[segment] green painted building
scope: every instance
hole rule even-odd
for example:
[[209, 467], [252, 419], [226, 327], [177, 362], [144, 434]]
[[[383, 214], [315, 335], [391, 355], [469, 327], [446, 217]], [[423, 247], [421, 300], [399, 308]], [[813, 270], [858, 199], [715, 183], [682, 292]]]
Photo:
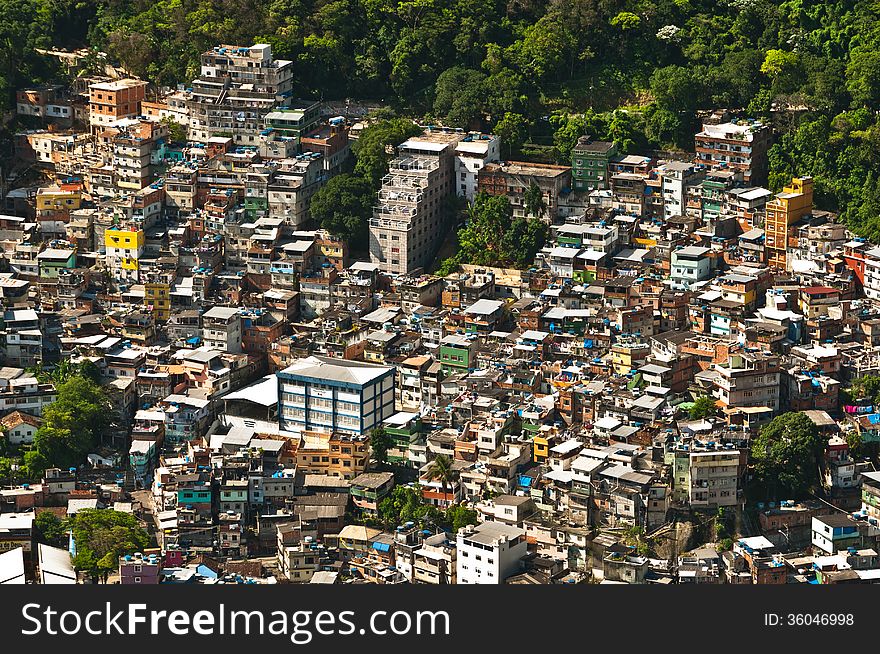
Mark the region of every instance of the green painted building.
[[574, 191], [586, 191], [609, 188], [609, 161], [618, 154], [617, 148], [613, 142], [595, 141], [588, 136], [582, 136], [572, 151], [572, 182]]
[[470, 340], [458, 334], [450, 334], [443, 338], [440, 343], [439, 354], [439, 359], [443, 373], [460, 372], [467, 372], [474, 364], [476, 353], [476, 344], [475, 340]]
[[317, 102], [304, 102], [298, 103], [294, 101], [289, 106], [271, 111], [264, 117], [264, 125], [267, 130], [271, 130], [281, 136], [300, 138], [314, 128], [320, 119], [321, 104]]
[[701, 213], [702, 220], [707, 221], [717, 219], [721, 212], [727, 192], [741, 182], [742, 176], [738, 171], [728, 170], [709, 171], [702, 181], [700, 191]]
[[412, 445], [421, 443], [424, 430], [423, 424], [418, 413], [410, 412], [398, 412], [383, 422], [382, 426], [393, 443], [388, 451], [388, 464], [406, 466], [410, 465], [409, 450]]

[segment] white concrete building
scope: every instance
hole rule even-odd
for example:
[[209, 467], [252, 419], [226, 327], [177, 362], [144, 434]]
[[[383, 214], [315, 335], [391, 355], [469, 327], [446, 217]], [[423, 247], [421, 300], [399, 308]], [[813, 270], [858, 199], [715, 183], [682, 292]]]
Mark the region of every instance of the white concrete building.
[[687, 206], [687, 188], [701, 178], [702, 173], [697, 170], [695, 164], [675, 161], [665, 163], [662, 168], [662, 188], [664, 211], [664, 216], [668, 219], [675, 216], [685, 216]]
[[311, 356], [300, 360], [278, 373], [280, 409], [279, 422], [282, 429], [290, 431], [313, 431], [325, 433], [339, 432], [358, 435], [367, 434], [395, 413], [394, 404], [395, 368], [354, 361]]
[[520, 528], [496, 522], [488, 522], [475, 526], [469, 526], [462, 529], [457, 533], [457, 555], [456, 568], [457, 584], [502, 584], [504, 579], [520, 572], [520, 560], [527, 554], [526, 531]]
[[409, 139], [398, 147], [398, 155], [389, 163], [389, 172], [383, 179], [369, 229], [369, 245], [371, 262], [379, 265], [382, 271], [392, 274], [405, 274], [430, 264], [448, 230], [448, 220], [452, 213], [448, 202], [455, 192], [455, 148], [465, 134], [454, 131], [429, 131], [422, 135]]
[[222, 352], [237, 353], [242, 352], [242, 335], [241, 316], [238, 309], [234, 307], [215, 306], [202, 315], [202, 327], [204, 344], [210, 348], [216, 349]]
[[457, 145], [455, 149], [455, 182], [457, 194], [465, 198], [472, 203], [477, 192], [479, 170], [483, 168], [486, 163], [500, 161], [500, 138], [496, 136], [478, 133], [471, 133], [464, 137]]

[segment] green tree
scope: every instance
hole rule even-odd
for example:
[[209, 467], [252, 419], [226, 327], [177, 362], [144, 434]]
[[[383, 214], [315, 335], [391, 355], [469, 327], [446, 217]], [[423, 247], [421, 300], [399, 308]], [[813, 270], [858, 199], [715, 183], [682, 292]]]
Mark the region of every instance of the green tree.
[[593, 138], [605, 138], [607, 131], [607, 126], [603, 118], [595, 113], [592, 109], [588, 109], [584, 114], [572, 114], [563, 111], [552, 114], [549, 120], [554, 129], [553, 138], [555, 157], [558, 163], [570, 165], [572, 160], [572, 151], [582, 136], [589, 136]]
[[63, 521], [51, 511], [45, 510], [39, 513], [35, 519], [35, 525], [41, 537], [41, 542], [49, 544], [57, 544], [65, 534], [65, 527]]
[[857, 48], [852, 54], [846, 68], [846, 87], [850, 93], [854, 104], [866, 106], [875, 107], [880, 103], [880, 51], [875, 47]]
[[419, 134], [423, 131], [410, 120], [399, 118], [380, 120], [364, 129], [353, 145], [352, 149], [357, 159], [354, 172], [369, 181], [374, 190], [380, 187], [382, 178], [388, 171], [388, 162], [391, 156], [388, 148], [394, 148], [407, 139]]
[[181, 143], [186, 143], [188, 139], [187, 129], [182, 125], [169, 116], [167, 116], [159, 121], [168, 127], [170, 139], [174, 142]]
[[420, 488], [416, 486], [404, 486], [398, 485], [393, 488], [391, 493], [380, 502], [378, 509], [378, 516], [380, 521], [386, 528], [391, 529], [410, 521], [415, 522], [422, 526], [434, 525], [438, 523], [441, 517], [440, 513], [436, 508], [425, 503], [422, 497]]
[[672, 112], [692, 112], [697, 108], [700, 97], [699, 82], [695, 77], [690, 69], [682, 66], [672, 65], [655, 70], [652, 74], [650, 80], [651, 90], [658, 105], [662, 108]]
[[518, 113], [506, 112], [496, 124], [493, 131], [501, 140], [502, 149], [506, 151], [508, 158], [520, 150], [527, 137], [528, 131], [528, 122], [524, 116]]
[[108, 509], [84, 509], [75, 514], [70, 521], [76, 552], [73, 562], [76, 569], [90, 575], [96, 581], [101, 577], [118, 568], [118, 560], [121, 555], [142, 551], [150, 544], [150, 537], [134, 515]]
[[25, 452], [23, 456], [23, 464], [22, 473], [27, 478], [35, 481], [41, 479], [46, 470], [52, 466], [49, 460], [40, 452], [34, 449]]
[[766, 54], [765, 59], [759, 70], [771, 80], [774, 93], [790, 93], [796, 90], [798, 86], [798, 82], [802, 77], [801, 63], [797, 53], [778, 49], [769, 49]]
[[776, 498], [778, 493], [793, 497], [800, 497], [815, 486], [818, 480], [818, 461], [823, 451], [826, 441], [819, 433], [813, 422], [802, 412], [789, 412], [778, 416], [762, 428], [752, 445], [752, 456], [757, 477], [764, 485], [770, 498]]
[[545, 245], [549, 232], [549, 227], [543, 220], [518, 217], [514, 219], [510, 226], [505, 232], [502, 238], [500, 250], [505, 261], [513, 264], [519, 268], [525, 268], [531, 265], [534, 261], [536, 253]]
[[849, 386], [845, 389], [844, 394], [849, 402], [854, 402], [867, 400], [872, 404], [880, 404], [880, 376], [869, 374], [853, 379]]
[[435, 89], [434, 111], [439, 115], [444, 116], [446, 125], [456, 127], [468, 128], [473, 121], [481, 119], [484, 112], [485, 90], [486, 75], [479, 71], [458, 66], [445, 70], [438, 78]]
[[689, 416], [692, 421], [715, 416], [717, 412], [715, 401], [712, 397], [706, 396], [697, 397], [689, 410]]
[[78, 374], [57, 386], [57, 400], [43, 410], [43, 423], [35, 434], [32, 451], [25, 454], [25, 467], [33, 474], [46, 467], [55, 466], [63, 468], [79, 465], [96, 445], [109, 425], [110, 415], [110, 406], [105, 392], [97, 383]]
[[383, 465], [387, 463], [388, 459], [388, 452], [393, 443], [391, 437], [383, 427], [377, 427], [370, 431], [370, 445], [373, 458], [376, 462]]
[[448, 493], [449, 488], [458, 477], [458, 473], [454, 468], [452, 459], [448, 456], [440, 454], [436, 456], [429, 466], [426, 472], [427, 479], [440, 482], [442, 491], [444, 495]]
[[480, 265], [492, 265], [501, 259], [501, 240], [512, 218], [512, 208], [507, 196], [491, 196], [480, 192], [468, 209], [467, 225], [458, 231], [459, 250], [465, 261]]
[[448, 508], [445, 512], [445, 522], [449, 525], [452, 532], [455, 533], [460, 529], [468, 525], [474, 525], [478, 523], [478, 516], [476, 510], [467, 507], [460, 504], [456, 504]]
[[13, 466], [16, 465], [16, 459], [4, 456], [0, 458], [0, 484], [10, 484], [14, 483], [14, 479]]
[[321, 227], [346, 240], [356, 249], [365, 249], [369, 220], [372, 215], [375, 193], [372, 183], [366, 178], [353, 174], [343, 173], [333, 177], [312, 196], [310, 204], [310, 212], [312, 217]]
[[539, 186], [533, 181], [530, 185], [524, 192], [523, 197], [524, 207], [527, 214], [536, 218], [541, 218], [546, 214], [547, 206], [543, 193]]

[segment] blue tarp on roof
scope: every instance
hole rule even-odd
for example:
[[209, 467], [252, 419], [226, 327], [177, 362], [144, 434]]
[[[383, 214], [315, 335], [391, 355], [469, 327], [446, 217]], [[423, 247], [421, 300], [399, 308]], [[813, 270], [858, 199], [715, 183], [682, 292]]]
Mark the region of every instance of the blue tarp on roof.
[[189, 344], [197, 344], [201, 341], [199, 337], [192, 337], [185, 341]]
[[872, 425], [880, 424], [880, 413], [874, 413], [867, 416], [869, 421]]
[[390, 551], [390, 545], [387, 543], [377, 542], [373, 542], [372, 546], [374, 550], [382, 552], [386, 552]]

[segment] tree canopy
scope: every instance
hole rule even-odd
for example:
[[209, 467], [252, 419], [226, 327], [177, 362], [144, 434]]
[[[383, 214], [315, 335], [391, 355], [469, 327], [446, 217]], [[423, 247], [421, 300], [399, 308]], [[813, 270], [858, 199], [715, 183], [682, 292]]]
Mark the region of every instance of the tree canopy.
[[[672, 147], [692, 149], [696, 110], [728, 108], [773, 121], [780, 133], [770, 157], [770, 185], [775, 192], [794, 175], [813, 175], [818, 207], [838, 212], [861, 236], [880, 237], [880, 188], [876, 172], [880, 158], [880, 120], [875, 112], [880, 96], [880, 4], [853, 0], [789, 1], [759, 0], [677, 0], [673, 2], [562, 0], [551, 2], [480, 0], [325, 0], [321, 2], [162, 0], [150, 3], [89, 0], [0, 0], [0, 110], [12, 107], [16, 88], [64, 77], [53, 59], [36, 53], [41, 47], [92, 48], [75, 68], [92, 71], [100, 66], [97, 50], [108, 53], [108, 60], [159, 86], [187, 83], [199, 75], [200, 54], [219, 43], [269, 43], [277, 57], [293, 60], [296, 97], [378, 101], [407, 116], [438, 119], [451, 126], [477, 125], [503, 136], [505, 157], [530, 146], [553, 150], [553, 158], [568, 163], [574, 128], [554, 136], [553, 115], [594, 115], [600, 124], [584, 126], [594, 137], [614, 140], [623, 151]], [[388, 160], [384, 145], [406, 137], [381, 125], [356, 143], [358, 173], [376, 187]]]
[[333, 177], [312, 196], [310, 207], [312, 217], [321, 227], [346, 240], [355, 248], [365, 243], [375, 195], [375, 190], [368, 179], [355, 174], [343, 173]]
[[[438, 274], [443, 275], [453, 272], [457, 266], [464, 263], [480, 265], [503, 266], [511, 265], [522, 268], [531, 264], [537, 251], [542, 247], [548, 235], [548, 227], [543, 221], [536, 218], [513, 218], [513, 209], [507, 196], [492, 196], [480, 192], [468, 209], [467, 224], [456, 232], [459, 246], [455, 255], [441, 263]], [[547, 211], [542, 198], [535, 198], [532, 192], [530, 211]]]
[[38, 478], [47, 467], [66, 468], [79, 465], [99, 442], [109, 424], [111, 413], [106, 393], [99, 384], [82, 374], [74, 374], [57, 386], [57, 400], [43, 410], [43, 424], [37, 429], [31, 449], [24, 454], [25, 468], [29, 477]]
[[696, 398], [689, 410], [689, 418], [692, 420], [697, 420], [715, 415], [717, 411], [714, 398], [707, 396], [701, 396]]
[[814, 423], [803, 412], [788, 412], [776, 417], [761, 429], [758, 436], [753, 442], [751, 451], [757, 477], [763, 485], [769, 499], [784, 497], [800, 498], [818, 483], [818, 462], [827, 441], [819, 433]]
[[68, 519], [76, 550], [73, 560], [75, 568], [97, 578], [117, 568], [119, 556], [141, 551], [149, 545], [150, 537], [134, 515], [108, 509], [85, 509], [79, 511]]
[[392, 155], [388, 150], [397, 146], [408, 138], [419, 134], [422, 130], [410, 120], [399, 118], [381, 120], [364, 129], [352, 147], [357, 159], [355, 166], [355, 173], [368, 181], [374, 190], [380, 187], [382, 178], [388, 171], [388, 163]]

